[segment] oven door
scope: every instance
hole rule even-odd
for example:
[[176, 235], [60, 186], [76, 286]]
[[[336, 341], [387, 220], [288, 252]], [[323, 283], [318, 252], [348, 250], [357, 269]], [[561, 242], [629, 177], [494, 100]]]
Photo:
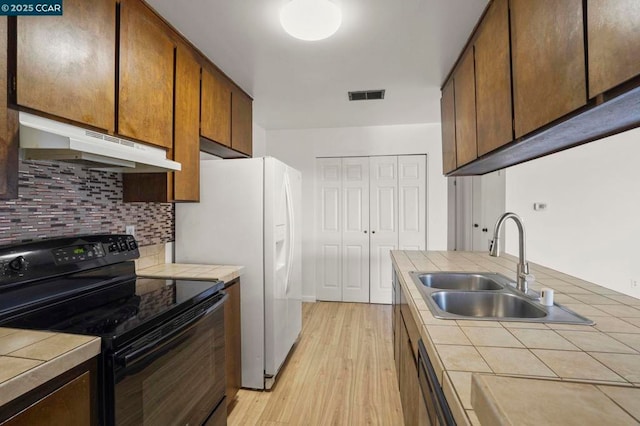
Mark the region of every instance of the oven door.
[[143, 338], [112, 355], [110, 363], [113, 367], [113, 379], [112, 407], [108, 407], [107, 412], [111, 414], [108, 423], [118, 425], [201, 425], [209, 419], [220, 418], [218, 411], [223, 411], [225, 415], [215, 423], [226, 425], [224, 324], [223, 305], [228, 296], [222, 292], [166, 323]]

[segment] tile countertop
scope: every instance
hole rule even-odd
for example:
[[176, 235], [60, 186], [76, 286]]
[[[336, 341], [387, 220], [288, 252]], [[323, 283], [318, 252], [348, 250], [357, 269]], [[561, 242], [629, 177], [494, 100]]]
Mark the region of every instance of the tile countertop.
[[100, 339], [97, 337], [7, 328], [0, 328], [0, 406], [22, 395], [99, 354], [101, 346]]
[[[531, 273], [536, 276], [536, 282], [530, 287], [536, 290], [546, 286], [555, 290], [555, 301], [596, 322], [595, 326], [514, 322], [458, 320], [443, 320], [434, 318], [410, 275], [409, 271], [443, 271], [496, 272], [515, 280], [517, 258], [507, 255], [495, 258], [481, 252], [392, 251], [391, 255], [394, 266], [399, 273], [399, 281], [406, 293], [411, 312], [420, 329], [420, 333], [455, 419], [459, 425], [480, 424], [479, 415], [490, 411], [484, 404], [488, 399], [498, 406], [505, 405], [497, 392], [483, 398], [475, 397], [482, 407], [472, 406], [472, 376], [476, 373], [485, 373], [495, 376], [514, 376], [534, 383], [531, 379], [544, 379], [549, 385], [564, 385], [568, 382], [582, 383], [585, 388], [595, 387], [584, 383], [596, 383], [616, 389], [640, 389], [640, 300], [530, 262]], [[624, 407], [625, 392], [605, 392], [609, 399]], [[545, 399], [529, 398], [532, 411], [545, 406]], [[476, 383], [473, 391], [479, 395], [488, 389]], [[640, 422], [637, 412], [627, 414], [636, 416], [632, 423]], [[548, 403], [555, 398], [550, 391]], [[490, 422], [485, 416], [482, 421]]]
[[229, 282], [238, 277], [244, 272], [244, 266], [221, 265], [185, 264], [177, 263], [167, 263], [139, 269], [136, 272], [138, 276], [143, 277], [169, 279], [202, 280], [210, 280], [217, 279], [225, 282]]

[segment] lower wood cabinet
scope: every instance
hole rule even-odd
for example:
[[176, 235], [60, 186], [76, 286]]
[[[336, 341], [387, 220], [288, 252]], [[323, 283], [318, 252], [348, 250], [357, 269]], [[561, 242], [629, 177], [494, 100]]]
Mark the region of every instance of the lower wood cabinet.
[[406, 298], [394, 272], [393, 287], [394, 298], [393, 303], [394, 347], [394, 356], [405, 425], [429, 425], [426, 407], [423, 400], [418, 377], [418, 342], [420, 338], [419, 330], [413, 318]]
[[0, 426], [28, 426], [51, 425], [80, 426], [97, 425], [97, 393], [96, 360], [95, 358], [42, 385], [18, 399], [12, 401], [1, 408], [2, 415], [0, 421]]
[[225, 290], [229, 296], [224, 308], [225, 334], [225, 352], [226, 374], [226, 399], [228, 413], [235, 407], [234, 400], [237, 393], [241, 386], [242, 373], [241, 366], [241, 312], [240, 283], [239, 279], [236, 279], [226, 284]]

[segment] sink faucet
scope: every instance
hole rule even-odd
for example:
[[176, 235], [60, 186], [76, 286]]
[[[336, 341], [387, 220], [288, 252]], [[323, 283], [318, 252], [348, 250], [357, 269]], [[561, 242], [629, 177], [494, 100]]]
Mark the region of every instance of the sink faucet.
[[500, 242], [499, 235], [504, 222], [508, 219], [513, 219], [518, 228], [519, 242], [519, 261], [517, 267], [517, 277], [516, 288], [527, 296], [529, 282], [534, 281], [534, 276], [529, 273], [529, 266], [526, 260], [525, 245], [525, 230], [521, 219], [516, 213], [508, 212], [502, 215], [495, 224], [493, 239], [490, 245], [489, 255], [498, 258], [500, 250]]

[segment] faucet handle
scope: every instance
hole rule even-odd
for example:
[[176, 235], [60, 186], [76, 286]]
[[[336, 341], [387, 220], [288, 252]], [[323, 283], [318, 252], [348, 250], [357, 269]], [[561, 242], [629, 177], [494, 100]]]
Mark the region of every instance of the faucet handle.
[[533, 283], [536, 280], [534, 275], [532, 274], [525, 274], [524, 276], [524, 280], [529, 284]]

